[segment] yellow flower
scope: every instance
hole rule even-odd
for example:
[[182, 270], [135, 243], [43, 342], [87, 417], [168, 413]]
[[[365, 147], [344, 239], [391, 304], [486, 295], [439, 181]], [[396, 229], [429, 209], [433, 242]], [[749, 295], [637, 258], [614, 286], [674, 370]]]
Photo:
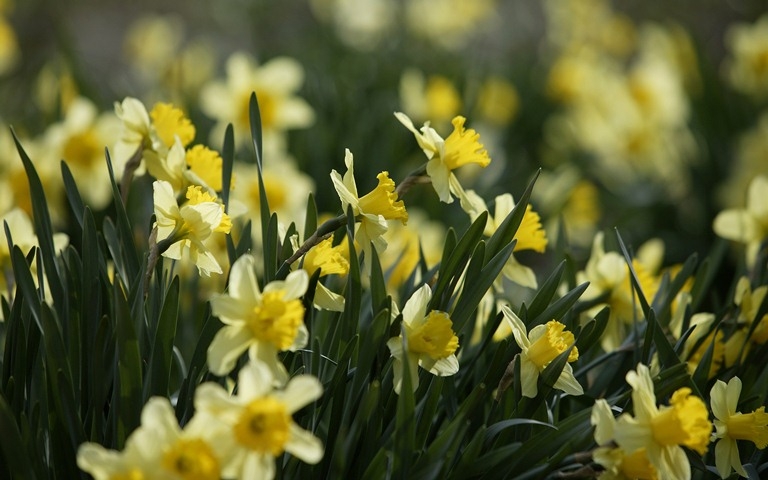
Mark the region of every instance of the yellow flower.
[[[334, 238], [329, 237], [313, 247], [306, 253], [301, 261], [301, 266], [311, 277], [317, 270], [321, 270], [320, 277], [334, 274], [341, 275], [346, 275], [349, 269], [348, 250], [344, 242], [334, 247], [332, 243]], [[320, 282], [318, 282], [313, 301], [315, 306], [319, 308], [334, 311], [343, 311], [345, 302], [344, 297], [333, 292]], [[297, 235], [291, 238], [295, 251], [299, 248]], [[299, 261], [294, 265], [298, 266]]]
[[722, 238], [746, 244], [747, 248], [746, 259], [749, 266], [754, 264], [761, 245], [768, 235], [768, 205], [765, 200], [768, 196], [768, 177], [758, 176], [753, 179], [748, 188], [746, 209], [727, 209], [719, 213], [714, 220], [713, 227], [716, 234]]
[[250, 139], [249, 103], [252, 93], [256, 93], [260, 109], [262, 127], [264, 131], [265, 150], [274, 151], [275, 142], [281, 143], [286, 130], [309, 127], [314, 121], [314, 111], [305, 101], [296, 95], [304, 80], [304, 71], [300, 63], [294, 59], [286, 57], [278, 57], [260, 65], [246, 52], [236, 52], [228, 58], [226, 66], [227, 76], [226, 81], [215, 81], [204, 87], [201, 92], [201, 109], [217, 122], [210, 136], [217, 141], [222, 138], [226, 125], [231, 123], [234, 129], [235, 139], [238, 145], [245, 145]]
[[243, 352], [249, 349], [249, 357], [258, 359], [270, 367], [273, 377], [282, 383], [287, 379], [287, 372], [276, 356], [279, 352], [289, 350], [293, 351], [306, 345], [308, 338], [308, 333], [304, 323], [305, 310], [300, 298], [307, 291], [308, 279], [306, 271], [298, 270], [290, 273], [284, 281], [272, 281], [261, 290], [256, 279], [256, 259], [251, 255], [243, 255], [235, 261], [230, 272], [229, 293], [214, 295], [210, 300], [213, 315], [217, 316], [225, 325], [217, 334], [208, 348], [208, 363], [210, 371], [217, 375], [224, 375], [230, 372]]
[[689, 388], [685, 387], [674, 392], [669, 406], [657, 407], [653, 384], [648, 367], [639, 363], [636, 371], [630, 371], [626, 377], [633, 390], [632, 397], [635, 417], [626, 413], [621, 415], [617, 421], [615, 432], [616, 443], [626, 452], [633, 453], [640, 449], [645, 449], [648, 458], [662, 479], [690, 479], [690, 465], [686, 455], [681, 446], [685, 446], [701, 454], [706, 452], [712, 427], [706, 406], [700, 398], [692, 396]]
[[292, 378], [281, 391], [272, 389], [275, 382], [270, 367], [262, 363], [251, 360], [239, 373], [237, 394], [232, 396], [218, 384], [211, 382], [200, 385], [196, 391], [194, 401], [196, 410], [215, 419], [217, 423], [226, 427], [229, 433], [220, 441], [230, 456], [227, 464], [222, 467], [222, 477], [242, 479], [272, 479], [275, 475], [275, 458], [286, 452], [310, 464], [317, 464], [323, 458], [323, 446], [319, 439], [296, 424], [290, 416], [322, 395], [322, 386], [316, 378], [308, 375], [299, 375]]
[[732, 469], [744, 478], [748, 476], [741, 463], [738, 447], [736, 441], [741, 440], [751, 441], [760, 449], [765, 449], [768, 445], [768, 415], [765, 411], [765, 407], [761, 407], [749, 414], [740, 413], [736, 411], [742, 388], [742, 381], [737, 377], [733, 377], [728, 383], [718, 380], [712, 388], [710, 394], [711, 408], [715, 418], [714, 422], [715, 430], [712, 438], [718, 440], [715, 449], [715, 461], [718, 472], [723, 479], [730, 476]]
[[502, 77], [496, 76], [490, 76], [483, 84], [480, 90], [477, 102], [477, 110], [481, 118], [485, 119], [488, 123], [498, 126], [504, 126], [510, 123], [515, 117], [519, 111], [520, 101], [517, 91], [513, 84]]
[[753, 25], [745, 24], [737, 24], [731, 27], [726, 35], [726, 43], [733, 58], [726, 64], [728, 77], [733, 87], [742, 92], [763, 99], [768, 93], [767, 83], [768, 79], [768, 15], [763, 15]]
[[182, 145], [186, 147], [194, 138], [195, 134], [195, 128], [181, 109], [175, 107], [169, 103], [157, 102], [149, 113], [157, 137], [167, 150], [173, 145], [176, 136], [178, 136]]
[[[356, 241], [363, 246], [366, 260], [371, 258], [370, 247], [371, 242], [378, 252], [383, 252], [387, 244], [382, 236], [388, 229], [387, 220], [400, 220], [404, 225], [407, 221], [408, 215], [402, 200], [398, 200], [394, 182], [390, 179], [387, 172], [383, 172], [378, 175], [378, 184], [376, 188], [364, 196], [359, 197], [354, 176], [354, 163], [352, 154], [347, 148], [345, 156], [345, 162], [347, 170], [343, 177], [335, 170], [332, 170], [331, 178], [342, 205], [342, 210], [346, 213], [347, 207], [351, 206], [353, 213], [357, 219], [358, 225], [355, 235]], [[366, 271], [370, 271], [370, 263], [369, 260], [366, 264]]]
[[486, 150], [479, 140], [479, 134], [472, 129], [465, 130], [464, 125], [466, 118], [459, 116], [455, 117], [452, 122], [454, 130], [445, 140], [430, 126], [428, 121], [418, 132], [409, 117], [400, 112], [395, 112], [396, 118], [409, 130], [413, 133], [418, 143], [428, 158], [426, 169], [433, 186], [441, 201], [447, 203], [453, 203], [452, 193], [462, 199], [465, 195], [462, 187], [452, 171], [464, 165], [475, 164], [485, 167], [489, 164], [491, 160]]
[[[514, 237], [517, 242], [513, 251], [530, 250], [543, 253], [548, 242], [546, 234], [542, 226], [539, 214], [534, 211], [531, 205], [527, 205], [523, 218]], [[501, 272], [503, 276], [523, 286], [531, 288], [537, 288], [537, 282], [534, 272], [528, 267], [521, 265], [512, 254]], [[494, 215], [489, 215], [484, 232], [488, 236], [493, 235], [513, 209], [515, 205], [512, 195], [507, 193], [496, 197]], [[488, 209], [483, 199], [472, 190], [467, 190], [461, 203], [463, 208], [470, 216], [471, 220], [475, 221], [480, 214]], [[502, 287], [498, 280], [495, 285], [499, 291]]]
[[597, 479], [602, 480], [632, 480], [637, 479], [658, 480], [658, 474], [648, 458], [645, 449], [641, 448], [632, 453], [628, 454], [622, 449], [611, 445], [614, 439], [614, 434], [616, 427], [616, 421], [613, 416], [610, 405], [603, 399], [597, 399], [591, 411], [591, 423], [595, 428], [594, 436], [596, 442], [600, 447], [593, 452], [593, 460], [606, 470]]
[[108, 450], [95, 443], [85, 443], [79, 447], [77, 457], [78, 466], [98, 480], [112, 480], [117, 479], [140, 480], [155, 478], [174, 480], [217, 480], [221, 477], [223, 464], [231, 455], [226, 448], [226, 430], [211, 417], [204, 414], [193, 416], [183, 430], [178, 425], [173, 407], [165, 397], [151, 397], [143, 409], [141, 415], [141, 426], [130, 435], [123, 452]]
[[[564, 329], [565, 325], [555, 320], [550, 321], [545, 325], [537, 325], [529, 333], [520, 318], [505, 304], [501, 309], [505, 319], [512, 331], [516, 342], [521, 349], [520, 362], [522, 395], [533, 399], [538, 393], [537, 382], [541, 372], [558, 356], [573, 346], [568, 357], [568, 362], [574, 362], [579, 358], [578, 349], [574, 346], [575, 340], [573, 333]], [[575, 378], [570, 364], [566, 363], [553, 387], [571, 395], [583, 395], [583, 389]]]
[[403, 376], [403, 358], [407, 356], [409, 371], [412, 383], [411, 387], [415, 391], [418, 386], [418, 367], [420, 366], [432, 374], [440, 376], [449, 376], [454, 374], [458, 371], [459, 365], [455, 353], [459, 346], [458, 338], [452, 329], [452, 322], [448, 313], [434, 310], [427, 313], [426, 309], [432, 294], [431, 289], [425, 284], [414, 293], [403, 308], [402, 335], [389, 339], [387, 345], [394, 359], [393, 369], [394, 373], [394, 391], [399, 394], [402, 388]]
[[186, 151], [186, 162], [192, 172], [203, 180], [204, 184], [208, 186], [217, 192], [222, 190], [222, 171], [223, 161], [218, 152], [202, 145], [196, 145]]
[[190, 187], [187, 194], [190, 201], [180, 207], [177, 203], [172, 187], [168, 182], [160, 181], [154, 181], [153, 186], [154, 211], [156, 216], [157, 238], [158, 243], [164, 240], [170, 244], [161, 254], [166, 257], [179, 260], [188, 255], [198, 268], [200, 274], [208, 276], [211, 272], [222, 273], [221, 267], [203, 242], [215, 231], [228, 231], [227, 223], [228, 219], [223, 211], [223, 206], [208, 194], [203, 194], [199, 187]]

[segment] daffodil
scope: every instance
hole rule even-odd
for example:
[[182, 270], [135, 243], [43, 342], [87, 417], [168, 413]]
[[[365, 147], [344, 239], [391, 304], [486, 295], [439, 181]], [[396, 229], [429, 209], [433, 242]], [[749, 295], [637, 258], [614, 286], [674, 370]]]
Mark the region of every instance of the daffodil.
[[276, 354], [288, 350], [292, 351], [305, 346], [308, 340], [308, 334], [304, 321], [305, 309], [300, 298], [306, 292], [308, 285], [307, 271], [299, 270], [290, 273], [284, 281], [273, 281], [266, 285], [262, 292], [256, 278], [256, 260], [254, 256], [246, 254], [237, 259], [231, 268], [228, 293], [214, 295], [211, 299], [212, 313], [220, 319], [225, 325], [215, 336], [208, 349], [208, 367], [215, 375], [225, 375], [233, 369], [241, 354], [248, 350], [251, 358], [258, 359], [270, 367], [272, 377], [282, 383], [287, 380], [288, 374]]
[[474, 129], [465, 129], [464, 124], [466, 120], [463, 116], [456, 116], [452, 121], [454, 130], [445, 140], [426, 122], [418, 132], [409, 117], [400, 112], [395, 112], [396, 118], [409, 130], [413, 133], [418, 143], [428, 158], [426, 171], [430, 178], [433, 186], [441, 201], [447, 203], [453, 203], [453, 194], [463, 200], [465, 193], [453, 171], [461, 166], [469, 164], [475, 164], [485, 167], [489, 164], [491, 160], [487, 152], [479, 140], [479, 135]]
[[765, 407], [760, 407], [752, 413], [744, 414], [736, 411], [742, 388], [742, 381], [737, 377], [733, 377], [728, 383], [718, 380], [712, 388], [710, 394], [711, 408], [715, 418], [714, 422], [715, 430], [713, 434], [713, 440], [718, 440], [715, 449], [715, 461], [718, 472], [723, 479], [729, 477], [733, 468], [742, 477], [748, 476], [741, 462], [737, 444], [737, 440], [751, 441], [760, 449], [768, 448], [768, 413], [765, 413]]
[[223, 469], [222, 476], [226, 478], [257, 480], [274, 478], [276, 472], [275, 459], [286, 452], [307, 463], [314, 464], [321, 460], [324, 452], [321, 441], [311, 433], [298, 426], [292, 419], [292, 414], [322, 396], [322, 386], [316, 378], [308, 375], [296, 375], [280, 390], [273, 390], [274, 380], [270, 366], [252, 360], [239, 371], [237, 395], [232, 396], [221, 386], [212, 382], [204, 383], [197, 388], [194, 401], [197, 412], [203, 412], [227, 427], [229, 434], [221, 440], [223, 448], [230, 453], [230, 459]]
[[673, 393], [669, 406], [658, 407], [650, 372], [647, 366], [638, 363], [637, 370], [628, 372], [626, 379], [633, 389], [632, 396], [634, 416], [624, 413], [618, 418], [615, 433], [616, 443], [626, 452], [631, 454], [643, 448], [660, 478], [675, 480], [679, 479], [686, 480], [690, 479], [691, 469], [687, 456], [681, 447], [684, 446], [700, 454], [706, 453], [712, 427], [706, 406], [700, 398], [692, 395], [689, 388], [683, 387]]
[[[546, 234], [542, 226], [539, 214], [535, 212], [530, 204], [526, 206], [523, 218], [515, 235], [516, 244], [513, 251], [532, 250], [539, 253], [544, 253], [548, 241]], [[515, 205], [514, 200], [511, 194], [503, 194], [495, 197], [495, 208], [493, 216], [489, 215], [484, 232], [488, 236], [492, 236], [512, 211]], [[537, 282], [534, 272], [528, 267], [521, 264], [511, 254], [502, 271], [503, 276], [523, 286], [531, 288], [537, 288]], [[466, 190], [466, 201], [463, 206], [473, 221], [483, 212], [489, 211], [483, 199], [472, 190]], [[496, 281], [496, 286], [500, 289], [500, 285]]]
[[645, 449], [641, 449], [629, 454], [613, 443], [616, 424], [610, 405], [603, 399], [597, 399], [591, 411], [591, 424], [595, 427], [594, 438], [599, 447], [593, 451], [593, 460], [605, 469], [597, 478], [601, 480], [633, 480], [637, 479], [648, 480], [658, 480], [658, 474], [648, 459]]
[[217, 152], [202, 145], [197, 145], [186, 151], [180, 139], [177, 135], [174, 141], [165, 156], [149, 155], [145, 158], [146, 170], [157, 180], [169, 182], [176, 194], [183, 192], [190, 186], [200, 186], [213, 191], [220, 191], [222, 187], [222, 169], [223, 161]]
[[436, 376], [449, 376], [458, 372], [459, 366], [455, 353], [459, 346], [458, 338], [452, 328], [452, 322], [448, 313], [435, 310], [428, 312], [426, 310], [432, 294], [430, 287], [425, 284], [414, 292], [403, 308], [402, 332], [400, 336], [389, 339], [387, 345], [394, 359], [393, 369], [394, 373], [394, 391], [399, 394], [403, 386], [403, 358], [407, 357], [407, 361], [411, 380], [411, 388], [415, 391], [419, 384], [418, 371], [419, 366]]
[[537, 382], [541, 373], [557, 356], [570, 349], [568, 360], [553, 387], [571, 395], [583, 395], [583, 389], [574, 376], [570, 363], [575, 362], [579, 357], [578, 349], [574, 346], [575, 340], [573, 333], [565, 329], [565, 325], [555, 320], [550, 321], [544, 325], [538, 325], [528, 332], [521, 319], [505, 304], [501, 309], [505, 319], [512, 331], [516, 342], [521, 349], [520, 364], [522, 395], [531, 398], [535, 397], [538, 392]]
[[178, 260], [188, 256], [198, 268], [200, 274], [222, 273], [221, 267], [203, 242], [215, 232], [228, 233], [231, 226], [229, 218], [224, 212], [223, 205], [217, 202], [215, 198], [202, 191], [200, 187], [189, 187], [187, 191], [188, 202], [179, 206], [170, 183], [156, 180], [153, 184], [153, 195], [157, 232], [157, 241], [168, 244], [162, 253], [165, 257]]
[[167, 398], [152, 396], [142, 410], [140, 426], [127, 439], [125, 449], [121, 452], [106, 449], [99, 444], [85, 443], [79, 447], [77, 457], [78, 466], [98, 480], [130, 479], [137, 480], [160, 478], [171, 480], [218, 480], [222, 473], [221, 469], [231, 453], [225, 449], [226, 430], [205, 414], [195, 415], [183, 429], [179, 427], [174, 410]]
[[344, 213], [350, 206], [358, 224], [355, 234], [356, 241], [362, 245], [365, 254], [367, 269], [370, 269], [370, 246], [371, 242], [379, 253], [386, 248], [387, 244], [383, 237], [388, 228], [387, 220], [400, 220], [404, 225], [407, 221], [408, 217], [403, 201], [398, 199], [394, 182], [386, 171], [378, 174], [378, 184], [374, 190], [363, 196], [359, 197], [354, 175], [354, 163], [352, 153], [347, 149], [345, 155], [345, 163], [347, 170], [343, 177], [334, 169], [331, 173], [331, 178], [342, 205]]
[[[313, 246], [304, 256], [300, 266], [311, 276], [320, 269], [320, 277], [333, 274], [346, 275], [349, 269], [348, 252], [344, 244], [333, 246], [333, 239], [330, 237]], [[344, 297], [333, 292], [324, 285], [318, 281], [314, 299], [314, 305], [319, 308], [334, 311], [344, 311]], [[296, 235], [292, 239], [295, 250], [299, 248]]]
[[719, 213], [714, 220], [713, 227], [716, 234], [722, 238], [746, 244], [747, 248], [746, 255], [747, 264], [753, 266], [762, 243], [768, 238], [768, 205], [765, 201], [768, 196], [768, 178], [759, 175], [753, 179], [748, 188], [746, 204], [746, 209], [727, 209]]

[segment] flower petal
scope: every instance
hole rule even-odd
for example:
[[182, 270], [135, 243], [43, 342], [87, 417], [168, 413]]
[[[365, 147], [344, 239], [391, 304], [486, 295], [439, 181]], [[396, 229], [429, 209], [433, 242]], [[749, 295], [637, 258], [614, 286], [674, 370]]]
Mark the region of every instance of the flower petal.
[[425, 284], [415, 291], [407, 301], [402, 311], [403, 317], [403, 322], [410, 327], [415, 327], [423, 323], [426, 313], [426, 309], [432, 295], [431, 289], [428, 284]]
[[288, 409], [288, 413], [292, 414], [305, 406], [321, 397], [323, 392], [322, 384], [315, 377], [308, 375], [298, 375], [289, 381], [281, 395], [283, 401]]
[[313, 464], [317, 464], [322, 458], [324, 454], [324, 450], [322, 442], [311, 433], [298, 427], [297, 425], [293, 424], [290, 427], [290, 437], [285, 446], [286, 451], [306, 463]]
[[207, 355], [207, 359], [210, 371], [216, 375], [222, 376], [230, 372], [234, 367], [236, 362], [254, 340], [250, 331], [246, 327], [232, 326], [227, 325], [218, 331], [208, 348]]

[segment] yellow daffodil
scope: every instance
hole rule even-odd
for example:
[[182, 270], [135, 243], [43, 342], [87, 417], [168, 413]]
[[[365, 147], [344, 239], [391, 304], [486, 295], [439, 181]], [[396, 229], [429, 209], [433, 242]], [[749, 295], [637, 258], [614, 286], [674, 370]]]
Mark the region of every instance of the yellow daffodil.
[[502, 309], [505, 320], [511, 328], [516, 342], [521, 349], [520, 364], [522, 395], [531, 398], [535, 397], [538, 392], [537, 382], [541, 372], [558, 356], [573, 346], [568, 357], [568, 360], [553, 387], [571, 395], [583, 395], [583, 389], [574, 376], [570, 363], [575, 362], [579, 357], [578, 349], [574, 346], [575, 340], [573, 333], [564, 329], [565, 325], [553, 319], [545, 325], [538, 325], [528, 332], [521, 319], [505, 304]]
[[276, 354], [288, 350], [292, 351], [305, 346], [308, 340], [308, 334], [304, 321], [305, 309], [300, 298], [306, 292], [308, 285], [307, 271], [299, 270], [290, 273], [284, 281], [273, 281], [266, 285], [262, 292], [256, 278], [256, 258], [251, 255], [242, 255], [231, 267], [228, 293], [214, 295], [211, 299], [212, 313], [220, 319], [225, 325], [215, 336], [208, 349], [208, 367], [215, 375], [224, 375], [230, 372], [243, 352], [248, 350], [251, 358], [258, 359], [270, 367], [272, 377], [282, 383], [287, 380], [288, 374]]
[[[514, 237], [517, 241], [513, 251], [532, 250], [539, 253], [544, 253], [548, 241], [546, 234], [542, 226], [539, 214], [533, 210], [531, 205], [527, 205], [522, 221]], [[514, 200], [511, 194], [503, 194], [496, 197], [494, 215], [489, 214], [484, 233], [488, 236], [493, 235], [513, 209], [515, 205]], [[523, 286], [531, 288], [537, 288], [537, 282], [534, 272], [528, 267], [522, 265], [511, 255], [502, 271], [503, 276]], [[466, 202], [462, 202], [462, 206], [474, 221], [480, 214], [488, 209], [483, 199], [472, 190], [466, 190]], [[496, 282], [497, 289], [502, 287]]]
[[459, 346], [458, 338], [452, 329], [452, 322], [447, 312], [434, 310], [427, 313], [426, 309], [432, 294], [430, 287], [425, 284], [412, 295], [403, 308], [402, 335], [389, 339], [387, 345], [394, 359], [393, 369], [394, 375], [394, 391], [399, 394], [403, 386], [403, 358], [407, 356], [409, 370], [411, 381], [411, 388], [415, 391], [419, 384], [418, 371], [419, 366], [434, 375], [441, 376], [452, 376], [460, 369], [455, 353]]
[[228, 434], [221, 441], [223, 449], [229, 453], [230, 459], [221, 471], [224, 478], [268, 480], [274, 478], [276, 472], [275, 458], [286, 452], [307, 463], [314, 464], [321, 460], [324, 452], [321, 441], [311, 433], [299, 427], [292, 419], [292, 414], [322, 396], [322, 386], [316, 378], [308, 375], [296, 375], [280, 390], [273, 390], [274, 380], [270, 367], [260, 362], [251, 360], [239, 373], [237, 395], [231, 396], [221, 385], [211, 382], [202, 384], [196, 389], [194, 404], [197, 412], [205, 412], [227, 428]]
[[78, 466], [98, 480], [130, 479], [137, 480], [160, 478], [171, 480], [218, 480], [222, 476], [221, 468], [231, 453], [225, 449], [226, 429], [204, 414], [193, 416], [183, 430], [179, 427], [174, 410], [167, 398], [153, 397], [145, 405], [141, 414], [141, 426], [130, 435], [122, 452], [106, 449], [96, 443], [85, 443], [79, 447], [77, 457]]
[[153, 186], [154, 211], [155, 209], [158, 243], [164, 241], [170, 244], [161, 254], [165, 257], [178, 260], [188, 256], [198, 268], [200, 274], [222, 273], [221, 267], [203, 242], [216, 231], [228, 233], [231, 226], [229, 218], [223, 211], [223, 205], [217, 202], [215, 198], [202, 191], [200, 187], [189, 187], [187, 194], [188, 202], [179, 207], [170, 183], [163, 181], [154, 181]]
[[[396, 194], [394, 181], [389, 178], [388, 172], [382, 172], [377, 176], [378, 184], [376, 188], [362, 197], [358, 196], [358, 192], [354, 176], [354, 163], [352, 153], [347, 149], [345, 155], [345, 163], [347, 170], [343, 177], [334, 169], [331, 173], [331, 178], [342, 205], [342, 209], [345, 213], [350, 205], [356, 218], [358, 225], [355, 235], [355, 239], [363, 248], [366, 260], [371, 259], [370, 246], [372, 242], [378, 253], [384, 250], [387, 244], [382, 235], [388, 230], [387, 220], [399, 220], [404, 224], [408, 221], [408, 214], [403, 203]], [[370, 271], [370, 261], [366, 261], [366, 270]]]
[[465, 129], [464, 124], [466, 120], [463, 116], [456, 116], [452, 122], [454, 130], [445, 140], [433, 129], [429, 126], [429, 122], [425, 123], [420, 131], [416, 130], [410, 118], [401, 112], [395, 112], [396, 118], [409, 130], [413, 133], [418, 143], [428, 158], [426, 171], [430, 178], [433, 186], [441, 201], [447, 203], [453, 203], [453, 194], [463, 200], [465, 193], [453, 171], [461, 166], [469, 164], [477, 164], [485, 168], [491, 160], [487, 152], [479, 140], [479, 135], [474, 129]]
[[764, 201], [768, 196], [768, 177], [758, 176], [750, 183], [747, 194], [746, 209], [727, 209], [719, 213], [714, 220], [713, 229], [718, 236], [730, 240], [746, 244], [747, 248], [746, 255], [747, 264], [750, 266], [754, 264], [762, 243], [768, 236], [768, 203]]
[[614, 434], [616, 442], [625, 452], [631, 454], [641, 449], [645, 449], [646, 455], [661, 478], [673, 480], [690, 480], [691, 469], [687, 456], [681, 447], [684, 446], [700, 454], [706, 453], [712, 427], [706, 406], [700, 398], [691, 395], [690, 389], [686, 387], [679, 389], [673, 393], [669, 406], [657, 407], [656, 398], [650, 372], [647, 366], [638, 363], [636, 371], [630, 371], [625, 378], [633, 389], [632, 398], [634, 417], [625, 412], [618, 419]]
[[734, 469], [742, 478], [748, 476], [741, 462], [737, 444], [737, 440], [751, 441], [760, 449], [768, 448], [768, 413], [765, 413], [765, 407], [760, 407], [752, 413], [744, 414], [736, 411], [742, 388], [742, 381], [737, 377], [733, 377], [728, 383], [718, 380], [712, 388], [710, 394], [712, 412], [715, 416], [713, 440], [718, 439], [715, 448], [715, 461], [718, 472], [723, 479], [728, 478]]
[[753, 24], [738, 23], [730, 27], [726, 35], [726, 44], [729, 48], [731, 56], [725, 64], [728, 79], [735, 89], [760, 99], [764, 99], [768, 94], [768, 43], [768, 15], [763, 15]]
[[644, 449], [640, 449], [630, 454], [613, 444], [616, 422], [609, 404], [603, 399], [597, 399], [591, 411], [591, 424], [595, 427], [594, 438], [599, 447], [593, 452], [593, 458], [595, 462], [602, 466], [605, 470], [598, 476], [598, 480], [655, 480], [659, 478], [656, 470], [650, 462]]
[[[341, 275], [346, 275], [349, 269], [348, 250], [344, 243], [333, 246], [333, 238], [329, 237], [313, 247], [304, 255], [301, 265], [310, 277], [319, 269], [321, 277], [334, 274]], [[314, 305], [319, 308], [334, 311], [344, 311], [344, 297], [333, 292], [320, 282], [318, 282], [314, 298]], [[294, 250], [299, 248], [296, 235], [291, 239], [294, 244]]]
[[147, 172], [157, 180], [169, 182], [176, 194], [183, 192], [190, 186], [198, 185], [214, 191], [220, 191], [222, 187], [222, 167], [223, 161], [217, 152], [201, 145], [197, 145], [186, 151], [180, 139], [177, 135], [174, 142], [165, 156], [149, 155], [145, 158]]

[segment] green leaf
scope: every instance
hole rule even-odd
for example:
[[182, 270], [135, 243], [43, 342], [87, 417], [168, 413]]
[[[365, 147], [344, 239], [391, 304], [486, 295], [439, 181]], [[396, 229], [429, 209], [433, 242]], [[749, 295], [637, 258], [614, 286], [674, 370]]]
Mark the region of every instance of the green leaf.
[[446, 291], [449, 285], [458, 281], [472, 252], [482, 238], [487, 219], [487, 212], [483, 212], [470, 226], [456, 245], [455, 242], [455, 234], [449, 229], [438, 274], [438, 280], [433, 290], [433, 294], [427, 310], [434, 310], [449, 311], [449, 302], [453, 291]]
[[514, 418], [498, 422], [493, 424], [488, 427], [485, 433], [485, 441], [489, 442], [502, 431], [513, 426], [526, 425], [543, 426], [552, 429], [557, 430], [557, 427], [548, 423], [542, 422], [537, 420], [524, 418]]
[[[124, 271], [124, 281], [133, 289], [141, 289], [141, 284], [144, 277], [137, 276], [141, 269], [140, 256], [135, 247], [133, 232], [115, 177], [110, 155], [106, 150], [106, 160], [112, 187], [114, 204], [115, 204], [117, 227], [115, 232], [113, 227], [112, 240], [117, 244], [109, 247], [116, 265], [119, 261]], [[107, 216], [104, 223], [104, 233], [106, 239], [108, 226], [115, 227]], [[128, 282], [136, 280], [138, 278], [138, 284], [132, 285]]]
[[[259, 104], [255, 92], [252, 92], [249, 101], [249, 116], [251, 135], [252, 140], [256, 157], [256, 161], [260, 176], [262, 172], [262, 148], [263, 144], [262, 135], [262, 127]], [[260, 185], [262, 185], [261, 178], [260, 179]], [[262, 201], [266, 200], [262, 197]]]
[[82, 229], [83, 226], [83, 212], [85, 207], [73, 176], [66, 162], [62, 161], [61, 166], [62, 177], [67, 198], [74, 217]]
[[17, 425], [15, 416], [6, 401], [3, 395], [0, 395], [0, 431], [3, 432], [0, 436], [0, 453], [2, 453], [2, 461], [0, 461], [0, 474], [6, 472], [3, 476], [4, 478], [25, 479], [33, 479], [37, 478], [32, 468], [28, 454], [24, 449], [25, 443], [22, 439], [21, 433]]
[[144, 390], [144, 399], [153, 396], [168, 396], [170, 376], [173, 359], [173, 349], [177, 326], [177, 321], [179, 314], [179, 277], [175, 276], [172, 281], [166, 293], [161, 312], [158, 318], [151, 355], [145, 379]]
[[404, 354], [401, 359], [403, 372], [402, 379], [402, 386], [397, 401], [397, 407], [395, 421], [395, 429], [393, 437], [395, 454], [393, 469], [398, 478], [409, 478], [409, 472], [413, 455], [416, 451], [415, 410], [415, 403], [414, 392], [411, 386], [412, 382], [408, 355]]
[[534, 318], [528, 320], [527, 325], [531, 328], [534, 326], [545, 323], [553, 319], [562, 319], [566, 314], [576, 303], [587, 288], [590, 285], [586, 282], [579, 285], [551, 304], [541, 313]]
[[226, 126], [222, 149], [222, 188], [221, 195], [225, 208], [225, 212], [229, 212], [229, 199], [231, 188], [232, 174], [234, 162], [234, 136], [232, 124], [231, 123]]
[[128, 303], [121, 282], [116, 282], [114, 286], [113, 303], [115, 327], [117, 338], [117, 391], [119, 404], [114, 406], [117, 417], [116, 447], [121, 448], [128, 434], [138, 426], [141, 408], [143, 407], [142, 390], [143, 385], [142, 376], [142, 365], [138, 339]]
[[540, 316], [550, 304], [556, 293], [560, 285], [563, 273], [565, 269], [565, 261], [562, 261], [546, 280], [543, 284], [540, 285], [536, 294], [528, 306], [527, 309], [528, 318], [535, 318]]
[[310, 192], [307, 199], [307, 205], [306, 214], [303, 233], [303, 240], [307, 240], [312, 233], [316, 231], [317, 227], [318, 212], [314, 194]]

